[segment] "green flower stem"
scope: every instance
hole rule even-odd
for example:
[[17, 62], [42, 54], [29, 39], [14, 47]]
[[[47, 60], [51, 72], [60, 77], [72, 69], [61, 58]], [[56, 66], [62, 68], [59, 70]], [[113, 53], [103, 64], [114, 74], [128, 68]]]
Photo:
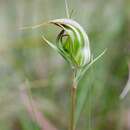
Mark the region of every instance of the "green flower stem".
[[71, 106], [70, 119], [70, 130], [75, 130], [76, 129], [75, 126], [75, 118], [76, 104], [76, 99], [77, 87], [77, 83], [75, 79], [75, 75], [74, 73], [73, 85], [72, 83], [71, 92]]

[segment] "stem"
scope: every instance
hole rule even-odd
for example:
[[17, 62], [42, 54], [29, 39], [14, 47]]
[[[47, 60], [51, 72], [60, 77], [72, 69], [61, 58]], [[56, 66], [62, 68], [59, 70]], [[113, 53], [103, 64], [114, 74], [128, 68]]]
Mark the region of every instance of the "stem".
[[71, 107], [70, 120], [70, 130], [75, 130], [75, 117], [76, 103], [76, 96], [77, 88], [77, 84], [75, 80], [75, 76], [74, 75], [73, 84], [71, 90]]

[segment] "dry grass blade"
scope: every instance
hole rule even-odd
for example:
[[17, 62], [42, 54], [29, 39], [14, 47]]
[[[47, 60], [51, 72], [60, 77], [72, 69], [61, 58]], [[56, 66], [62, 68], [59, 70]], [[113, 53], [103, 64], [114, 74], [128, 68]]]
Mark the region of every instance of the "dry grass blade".
[[20, 93], [22, 101], [26, 108], [29, 114], [32, 119], [33, 120], [40, 126], [41, 130], [59, 130], [49, 122], [37, 108], [37, 106], [35, 102], [32, 98], [30, 100], [29, 96], [30, 97], [28, 93], [27, 86], [29, 84], [25, 83], [21, 85], [20, 88]]
[[43, 22], [43, 23], [31, 26], [28, 26], [20, 27], [19, 30], [23, 30], [30, 29], [35, 29], [43, 26], [48, 24], [48, 22]]
[[121, 100], [122, 99], [127, 95], [130, 90], [130, 61], [128, 64], [129, 71], [129, 75], [127, 83], [125, 87], [120, 96]]

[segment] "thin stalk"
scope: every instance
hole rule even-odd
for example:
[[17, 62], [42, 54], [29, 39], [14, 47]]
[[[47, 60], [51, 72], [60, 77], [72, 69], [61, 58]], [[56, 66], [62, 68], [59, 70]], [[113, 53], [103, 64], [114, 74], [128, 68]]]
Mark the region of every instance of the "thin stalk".
[[69, 9], [68, 5], [68, 1], [66, 0], [65, 1], [65, 6], [67, 18], [70, 18]]
[[71, 94], [71, 107], [70, 120], [70, 130], [75, 130], [75, 118], [76, 104], [76, 98], [77, 88], [77, 84], [75, 79], [75, 75], [74, 73], [73, 85], [72, 83]]

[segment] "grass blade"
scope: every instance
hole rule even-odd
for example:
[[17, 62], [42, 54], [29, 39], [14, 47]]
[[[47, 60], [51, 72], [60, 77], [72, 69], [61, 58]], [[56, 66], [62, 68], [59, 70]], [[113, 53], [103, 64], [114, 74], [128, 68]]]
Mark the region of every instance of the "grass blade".
[[[106, 48], [102, 53], [93, 60], [86, 66], [85, 67], [79, 74], [76, 78], [76, 80], [79, 82], [83, 77], [82, 83], [81, 81], [77, 91], [77, 105], [75, 120], [75, 124], [77, 124], [77, 120], [78, 121], [82, 110], [88, 95], [88, 93], [92, 90], [90, 89], [93, 83], [93, 72], [92, 70], [88, 71], [91, 66], [99, 59], [105, 54], [106, 50]], [[87, 74], [84, 78], [84, 76], [86, 72], [87, 71], [89, 72]], [[87, 85], [84, 85], [85, 84]]]

